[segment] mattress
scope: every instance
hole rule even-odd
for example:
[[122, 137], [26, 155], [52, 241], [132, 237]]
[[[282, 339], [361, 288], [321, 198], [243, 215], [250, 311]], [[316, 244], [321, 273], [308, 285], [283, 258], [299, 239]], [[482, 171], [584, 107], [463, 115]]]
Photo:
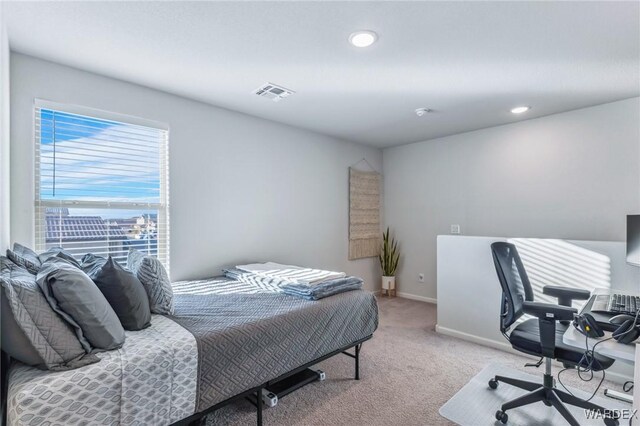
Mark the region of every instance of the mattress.
[[73, 370], [60, 372], [44, 371], [15, 362], [10, 366], [7, 402], [8, 425], [75, 425], [82, 424], [101, 425], [166, 425], [178, 421], [327, 354], [371, 335], [378, 326], [377, 304], [372, 294], [361, 290], [351, 291], [316, 301], [307, 301], [248, 284], [236, 282], [225, 278], [215, 278], [208, 280], [174, 282], [175, 316], [152, 315], [151, 327], [140, 331], [127, 332], [124, 346], [120, 349], [98, 354], [101, 362]]

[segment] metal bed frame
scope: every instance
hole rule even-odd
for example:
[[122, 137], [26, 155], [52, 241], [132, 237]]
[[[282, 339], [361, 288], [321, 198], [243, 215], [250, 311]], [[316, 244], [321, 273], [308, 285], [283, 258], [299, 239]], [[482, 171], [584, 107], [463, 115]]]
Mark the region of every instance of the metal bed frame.
[[[359, 366], [360, 356], [360, 351], [363, 343], [373, 337], [370, 335], [344, 347], [329, 353], [271, 380], [220, 402], [202, 411], [194, 414], [171, 425], [172, 426], [191, 426], [199, 424], [204, 417], [230, 403], [246, 398], [255, 394], [256, 399], [257, 419], [257, 426], [263, 426], [263, 411], [262, 390], [286, 378], [310, 367], [322, 361], [339, 354], [347, 355], [355, 360], [355, 365], [354, 380], [360, 380]], [[354, 353], [347, 352], [350, 348], [354, 348]]]

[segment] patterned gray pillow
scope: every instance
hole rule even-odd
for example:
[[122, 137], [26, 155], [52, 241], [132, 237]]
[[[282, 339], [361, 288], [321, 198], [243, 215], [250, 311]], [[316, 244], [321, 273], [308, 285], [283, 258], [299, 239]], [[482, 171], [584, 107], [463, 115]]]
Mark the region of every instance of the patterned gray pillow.
[[79, 367], [100, 361], [95, 355], [87, 355], [70, 326], [51, 308], [37, 284], [33, 275], [25, 269], [15, 264], [9, 259], [0, 256], [0, 284], [2, 288], [2, 318], [2, 347], [12, 357], [28, 364], [52, 370], [64, 370]]
[[6, 253], [8, 258], [17, 265], [22, 267], [29, 271], [32, 274], [37, 274], [39, 269], [41, 265], [41, 262], [37, 254], [32, 250], [27, 247], [22, 245], [18, 243], [14, 243], [13, 251], [8, 249]]
[[143, 285], [149, 298], [150, 309], [152, 313], [161, 314], [174, 314], [173, 292], [171, 283], [167, 273], [160, 261], [156, 257], [148, 256], [134, 249], [130, 249], [127, 260], [127, 266], [137, 277]]

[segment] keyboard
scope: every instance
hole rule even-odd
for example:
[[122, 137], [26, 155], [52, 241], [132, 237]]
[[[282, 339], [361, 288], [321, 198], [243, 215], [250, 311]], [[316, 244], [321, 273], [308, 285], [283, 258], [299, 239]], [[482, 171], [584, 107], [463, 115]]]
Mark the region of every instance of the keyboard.
[[609, 295], [597, 295], [591, 308], [591, 311], [596, 312], [605, 312], [615, 314], [623, 314], [636, 315], [637, 310], [640, 309], [640, 296], [636, 296], [617, 294], [613, 294]]

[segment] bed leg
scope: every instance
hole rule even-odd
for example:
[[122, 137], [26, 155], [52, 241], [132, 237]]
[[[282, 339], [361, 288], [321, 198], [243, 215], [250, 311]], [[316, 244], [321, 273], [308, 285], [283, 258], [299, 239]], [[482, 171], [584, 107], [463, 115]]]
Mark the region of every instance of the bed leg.
[[360, 380], [359, 367], [359, 360], [361, 345], [363, 344], [359, 344], [355, 346], [355, 380]]
[[263, 422], [262, 417], [263, 402], [262, 397], [262, 389], [259, 389], [256, 394], [257, 412], [257, 426], [262, 426]]

